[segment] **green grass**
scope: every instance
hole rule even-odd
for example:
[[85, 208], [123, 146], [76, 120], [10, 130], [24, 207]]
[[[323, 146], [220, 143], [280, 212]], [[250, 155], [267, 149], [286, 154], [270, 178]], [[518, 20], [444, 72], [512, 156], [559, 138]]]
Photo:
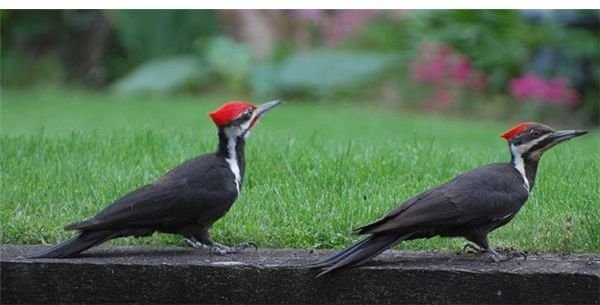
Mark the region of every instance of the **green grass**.
[[[328, 105], [290, 102], [270, 112], [253, 131], [247, 146], [247, 173], [242, 195], [227, 215], [215, 224], [212, 233], [215, 240], [226, 243], [254, 240], [262, 247], [344, 247], [358, 238], [349, 234], [351, 228], [373, 221], [403, 200], [479, 165], [508, 160], [508, 149], [499, 134], [515, 122], [478, 122], [432, 116], [408, 115], [344, 104]], [[136, 187], [151, 181], [179, 163], [198, 154], [213, 151], [216, 145], [215, 131], [206, 114], [228, 98], [219, 97], [123, 98], [77, 92], [51, 90], [33, 90], [29, 92], [3, 92], [1, 114], [1, 195], [0, 222], [2, 226], [1, 243], [53, 243], [67, 238], [74, 233], [61, 230], [64, 225], [92, 216], [110, 202]], [[541, 162], [534, 192], [525, 206], [511, 223], [491, 234], [491, 243], [530, 251], [553, 252], [598, 252], [600, 248], [600, 162], [600, 140], [597, 130], [590, 134], [559, 146], [546, 154]], [[458, 250], [464, 243], [463, 239], [434, 239], [404, 243], [399, 248]], [[112, 242], [119, 244], [183, 245], [181, 238], [166, 234], [156, 234], [148, 238], [128, 238]]]

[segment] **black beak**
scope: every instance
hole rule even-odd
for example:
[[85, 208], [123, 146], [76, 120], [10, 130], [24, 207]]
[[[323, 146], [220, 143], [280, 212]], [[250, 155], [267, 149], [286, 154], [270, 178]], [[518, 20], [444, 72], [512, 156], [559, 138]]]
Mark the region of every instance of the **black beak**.
[[551, 140], [552, 145], [556, 145], [557, 144], [568, 140], [585, 134], [589, 132], [585, 130], [559, 130], [561, 131], [556, 131], [549, 137]]
[[281, 102], [280, 100], [276, 100], [274, 101], [273, 101], [261, 104], [257, 106], [256, 111], [256, 117], [260, 117], [260, 116], [273, 108], [278, 105], [282, 103]]

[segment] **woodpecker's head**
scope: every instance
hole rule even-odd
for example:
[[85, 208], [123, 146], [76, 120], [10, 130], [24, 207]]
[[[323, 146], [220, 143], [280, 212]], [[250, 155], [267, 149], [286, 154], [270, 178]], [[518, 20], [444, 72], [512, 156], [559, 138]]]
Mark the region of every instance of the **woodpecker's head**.
[[518, 124], [501, 135], [508, 143], [513, 157], [519, 156], [525, 159], [539, 160], [542, 154], [554, 146], [562, 142], [587, 133], [585, 130], [564, 130], [556, 131], [544, 124], [532, 122], [527, 122]]
[[209, 114], [209, 115], [217, 127], [224, 130], [227, 135], [233, 137], [246, 137], [249, 131], [264, 113], [281, 103], [280, 101], [274, 101], [262, 104], [257, 106], [247, 102], [235, 101], [231, 101], [224, 104], [220, 107]]

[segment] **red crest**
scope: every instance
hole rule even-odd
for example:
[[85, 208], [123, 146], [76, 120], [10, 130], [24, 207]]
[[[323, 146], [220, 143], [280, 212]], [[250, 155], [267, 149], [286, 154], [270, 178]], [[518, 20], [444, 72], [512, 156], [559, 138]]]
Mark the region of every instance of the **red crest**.
[[501, 137], [502, 137], [507, 140], [509, 140], [516, 136], [520, 134], [527, 129], [534, 123], [530, 122], [524, 122], [518, 124], [502, 134]]
[[209, 115], [213, 121], [217, 126], [225, 126], [229, 124], [243, 112], [250, 108], [255, 109], [256, 107], [255, 105], [247, 102], [237, 101], [231, 101], [227, 102], [217, 109], [209, 113]]

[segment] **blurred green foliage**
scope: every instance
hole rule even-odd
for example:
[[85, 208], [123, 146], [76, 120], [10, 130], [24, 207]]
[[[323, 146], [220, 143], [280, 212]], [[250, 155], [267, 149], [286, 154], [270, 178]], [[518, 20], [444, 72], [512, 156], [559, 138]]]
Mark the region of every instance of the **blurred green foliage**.
[[20, 87], [52, 83], [66, 83], [77, 86], [106, 87], [114, 80], [130, 72], [139, 65], [157, 58], [194, 52], [193, 41], [214, 35], [218, 32], [218, 24], [215, 11], [207, 10], [108, 10], [104, 11], [92, 10], [77, 11], [73, 10], [7, 11], [3, 10], [1, 17], [1, 77], [3, 86]]
[[371, 79], [376, 79], [390, 68], [390, 64], [395, 57], [391, 55], [376, 53], [323, 50], [315, 50], [291, 55], [279, 64], [268, 63], [255, 69], [252, 79], [252, 86], [256, 92], [262, 95], [293, 94], [306, 94], [319, 97], [331, 97], [337, 90], [346, 89], [352, 87], [359, 88], [361, 83], [367, 83]]
[[[452, 93], [454, 101], [449, 110], [463, 115], [484, 113], [502, 117], [519, 110], [519, 116], [552, 120], [553, 114], [564, 115], [550, 105], [522, 105], [511, 97], [508, 91], [510, 81], [527, 73], [535, 73], [547, 79], [557, 77], [566, 78], [581, 96], [581, 102], [575, 109], [566, 109], [574, 119], [600, 125], [600, 11], [437, 10], [387, 11], [318, 10], [298, 11], [259, 11], [253, 15], [269, 27], [270, 31], [254, 33], [254, 42], [244, 30], [261, 31], [236, 11], [195, 10], [19, 11], [5, 11], [1, 11], [1, 85], [11, 87], [24, 87], [40, 84], [65, 84], [99, 89], [110, 88], [121, 93], [227, 92], [241, 97], [336, 100], [351, 96], [355, 100], [377, 101], [391, 107], [422, 110], [432, 92], [445, 92], [416, 83], [411, 75], [411, 65], [421, 54], [423, 45], [429, 43], [447, 45], [467, 59], [472, 68], [485, 74], [485, 85], [480, 93], [465, 89]], [[256, 56], [261, 35], [271, 35], [270, 53], [267, 57]]]
[[363, 80], [380, 73], [385, 70], [391, 57], [382, 54], [323, 51], [303, 53], [289, 57], [281, 66], [279, 81], [284, 89], [289, 88], [293, 89], [300, 87], [321, 91], [325, 91], [338, 86], [348, 86], [358, 81]]
[[58, 46], [66, 47], [71, 43], [69, 39], [79, 24], [79, 19], [68, 23], [64, 21], [64, 14], [56, 11], [29, 11], [29, 12], [2, 10], [0, 17], [0, 44], [1, 62], [0, 76], [3, 86], [22, 86], [34, 84], [40, 81], [47, 83], [58, 83], [64, 79], [65, 70], [61, 62], [61, 51]]
[[105, 12], [114, 30], [121, 47], [125, 50], [125, 57], [130, 64], [137, 65], [149, 60], [165, 56], [191, 53], [194, 49], [193, 42], [200, 38], [209, 37], [218, 32], [218, 24], [214, 11], [210, 10], [111, 10]]
[[223, 82], [228, 89], [234, 92], [243, 92], [247, 90], [247, 85], [254, 62], [252, 54], [248, 46], [244, 45], [224, 36], [220, 36], [210, 40], [205, 49], [197, 48], [204, 57], [207, 63], [221, 82]]
[[198, 58], [192, 55], [176, 55], [178, 56], [164, 57], [147, 61], [136, 68], [132, 72], [120, 79], [114, 82], [110, 89], [117, 94], [140, 94], [138, 93], [159, 94], [172, 93], [181, 90], [196, 86], [208, 77], [208, 71]]

